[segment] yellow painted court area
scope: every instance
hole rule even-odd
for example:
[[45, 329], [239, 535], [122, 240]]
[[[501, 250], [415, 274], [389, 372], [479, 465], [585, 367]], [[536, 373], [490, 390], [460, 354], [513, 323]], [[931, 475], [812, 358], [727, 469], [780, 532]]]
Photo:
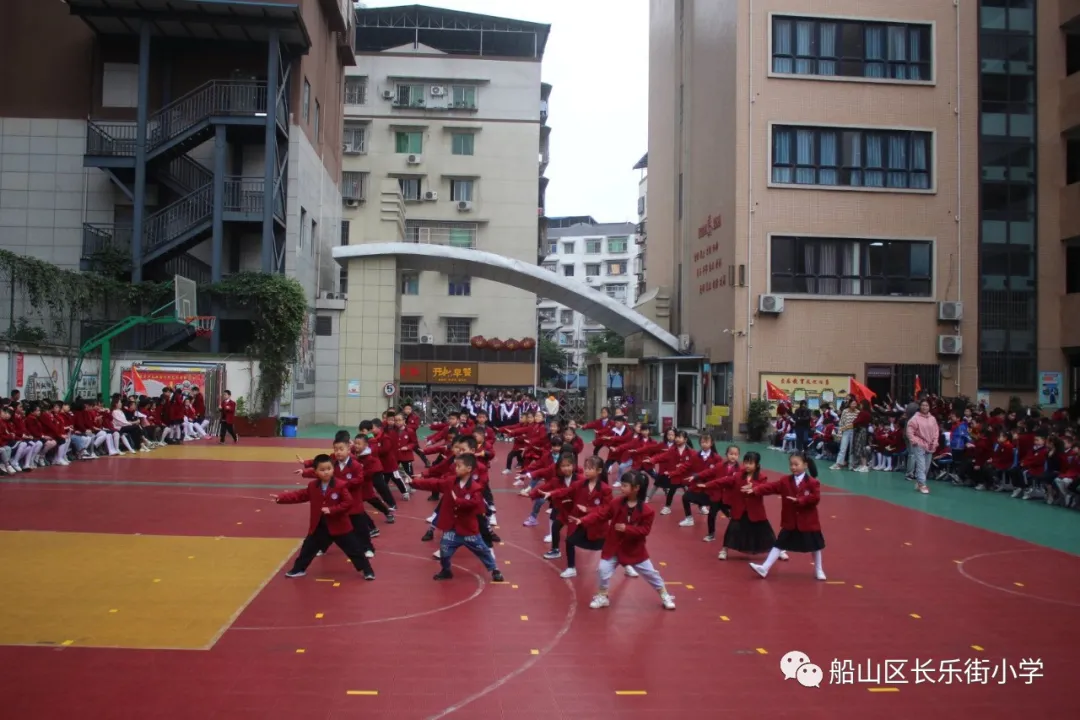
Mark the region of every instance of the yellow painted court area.
[[317, 446], [266, 447], [205, 444], [172, 445], [157, 449], [150, 455], [129, 455], [117, 459], [140, 460], [203, 460], [246, 462], [273, 462], [290, 463], [298, 468], [297, 455], [309, 459], [318, 453], [328, 452], [330, 441], [326, 441]]
[[296, 539], [227, 538], [39, 532], [0, 532], [0, 563], [7, 569], [0, 590], [0, 645], [42, 645], [107, 647], [140, 649], [209, 649], [248, 603], [298, 548]]

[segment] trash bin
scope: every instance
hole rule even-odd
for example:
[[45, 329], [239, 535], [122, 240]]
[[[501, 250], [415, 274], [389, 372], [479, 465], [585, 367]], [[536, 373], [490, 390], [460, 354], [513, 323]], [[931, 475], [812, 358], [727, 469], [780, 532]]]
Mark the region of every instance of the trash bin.
[[297, 438], [298, 422], [298, 418], [295, 416], [281, 416], [280, 420], [282, 428], [282, 436], [286, 438]]

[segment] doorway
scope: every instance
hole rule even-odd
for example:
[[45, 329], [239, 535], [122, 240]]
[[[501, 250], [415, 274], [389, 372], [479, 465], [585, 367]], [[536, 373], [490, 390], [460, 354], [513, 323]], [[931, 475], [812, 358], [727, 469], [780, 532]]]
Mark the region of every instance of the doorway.
[[866, 365], [866, 385], [876, 396], [876, 398], [883, 400], [893, 392], [893, 366], [889, 365]]
[[700, 374], [679, 372], [677, 376], [676, 426], [682, 429], [694, 428], [698, 427], [697, 420]]

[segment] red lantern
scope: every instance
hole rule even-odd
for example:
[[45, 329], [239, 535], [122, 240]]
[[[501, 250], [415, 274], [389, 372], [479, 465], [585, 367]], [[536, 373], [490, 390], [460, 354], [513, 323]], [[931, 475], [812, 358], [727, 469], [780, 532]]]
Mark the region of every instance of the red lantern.
[[532, 338], [528, 337], [521, 340], [521, 345], [522, 349], [528, 350], [532, 350], [536, 345], [536, 341]]
[[483, 349], [487, 347], [489, 343], [484, 337], [479, 335], [471, 338], [470, 343], [474, 348], [479, 349]]
[[494, 338], [488, 341], [488, 347], [493, 350], [497, 351], [501, 350], [504, 346], [503, 341], [497, 338]]
[[512, 338], [505, 341], [504, 345], [504, 349], [508, 351], [513, 351], [517, 350], [521, 346], [518, 340]]

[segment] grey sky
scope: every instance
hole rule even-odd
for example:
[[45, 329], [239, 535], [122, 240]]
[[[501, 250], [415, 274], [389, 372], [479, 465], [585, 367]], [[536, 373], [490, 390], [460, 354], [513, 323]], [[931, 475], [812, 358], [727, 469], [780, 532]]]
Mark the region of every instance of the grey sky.
[[[630, 169], [647, 149], [648, 34], [648, 0], [431, 0], [424, 5], [552, 24], [543, 64], [543, 80], [553, 85], [548, 122], [552, 127], [547, 198], [547, 215], [591, 215], [601, 222], [637, 221], [636, 204], [639, 172]], [[406, 0], [367, 1], [367, 7], [406, 5]]]

